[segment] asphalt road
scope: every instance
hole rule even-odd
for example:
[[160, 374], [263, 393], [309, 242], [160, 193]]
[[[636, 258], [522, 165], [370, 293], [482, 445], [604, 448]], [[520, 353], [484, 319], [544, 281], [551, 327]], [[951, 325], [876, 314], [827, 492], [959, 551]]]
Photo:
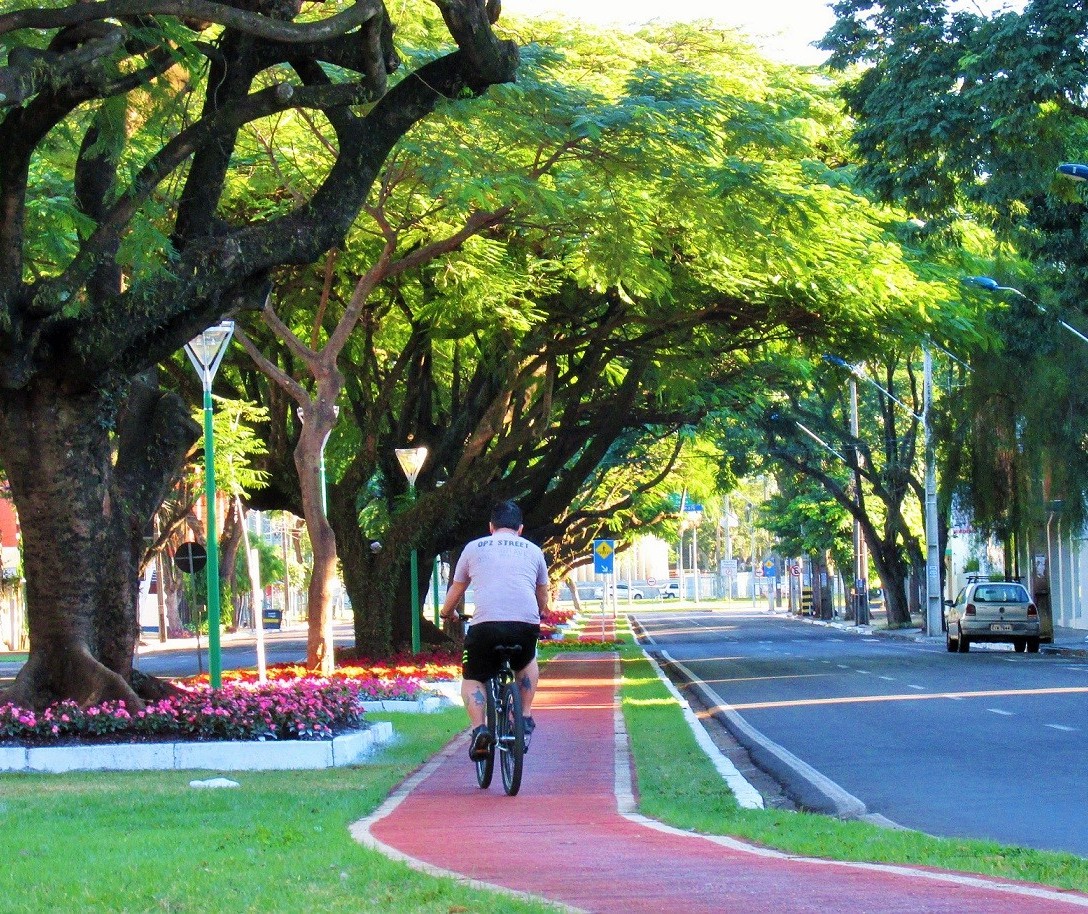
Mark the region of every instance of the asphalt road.
[[[208, 672], [208, 646], [206, 637], [201, 639], [198, 646], [195, 639], [179, 639], [161, 643], [152, 634], [141, 642], [133, 665], [143, 673], [161, 677], [184, 677]], [[264, 632], [266, 664], [305, 661], [307, 638], [306, 628], [301, 627]], [[244, 631], [222, 636], [220, 651], [222, 670], [255, 668], [257, 664], [257, 647], [255, 633]], [[351, 624], [337, 624], [334, 628], [334, 638], [338, 646], [349, 647], [355, 644]], [[22, 664], [0, 662], [0, 687], [12, 681]]]
[[1008, 844], [1088, 855], [1088, 798], [1083, 763], [1088, 756], [1088, 725], [1084, 711], [1088, 687], [1088, 660], [1048, 654], [1017, 654], [1005, 646], [972, 646], [971, 654], [949, 654], [942, 642], [863, 635], [752, 609], [635, 613], [653, 643], [705, 683], [724, 713], [756, 731], [753, 737], [777, 767], [790, 792], [800, 796], [815, 789], [805, 765], [832, 781], [825, 792], [839, 804], [857, 798], [865, 812], [929, 834], [993, 839]]

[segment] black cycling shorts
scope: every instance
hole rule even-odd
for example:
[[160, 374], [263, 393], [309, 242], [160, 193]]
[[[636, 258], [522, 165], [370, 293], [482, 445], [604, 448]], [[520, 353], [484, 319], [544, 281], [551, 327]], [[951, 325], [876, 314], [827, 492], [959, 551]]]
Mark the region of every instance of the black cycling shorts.
[[464, 650], [462, 662], [462, 675], [464, 679], [482, 682], [497, 674], [501, 665], [501, 659], [492, 649], [497, 645], [521, 645], [521, 651], [510, 656], [511, 667], [516, 671], [523, 669], [534, 659], [540, 632], [540, 625], [521, 622], [502, 621], [471, 623], [464, 641]]

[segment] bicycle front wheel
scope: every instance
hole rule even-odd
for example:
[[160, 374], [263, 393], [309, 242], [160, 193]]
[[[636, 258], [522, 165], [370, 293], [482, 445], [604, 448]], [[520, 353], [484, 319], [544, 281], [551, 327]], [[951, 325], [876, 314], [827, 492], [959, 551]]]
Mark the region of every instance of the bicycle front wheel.
[[513, 796], [517, 794], [520, 788], [522, 776], [525, 740], [524, 722], [520, 690], [516, 682], [512, 680], [503, 684], [498, 710], [497, 744], [504, 788], [507, 795]]
[[[475, 762], [478, 784], [481, 789], [488, 789], [493, 777], [495, 758], [495, 744], [493, 743], [486, 757]], [[489, 680], [485, 685], [486, 701], [486, 723], [492, 734], [496, 734], [497, 716], [494, 682]]]

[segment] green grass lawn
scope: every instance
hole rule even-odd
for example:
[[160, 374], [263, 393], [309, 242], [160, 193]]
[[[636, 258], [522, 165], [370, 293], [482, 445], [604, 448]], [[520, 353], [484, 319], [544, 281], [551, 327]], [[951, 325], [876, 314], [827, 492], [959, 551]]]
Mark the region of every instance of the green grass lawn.
[[319, 771], [239, 772], [231, 775], [241, 788], [196, 790], [188, 786], [194, 772], [89, 773], [60, 775], [0, 775], [0, 913], [147, 912], [258, 914], [317, 912], [324, 914], [440, 914], [505, 911], [538, 914], [555, 909], [468, 888], [454, 881], [420, 874], [352, 841], [347, 826], [374, 810], [398, 782], [466, 726], [464, 712], [459, 708], [432, 714], [372, 715], [377, 719], [393, 719], [398, 738], [372, 765]]

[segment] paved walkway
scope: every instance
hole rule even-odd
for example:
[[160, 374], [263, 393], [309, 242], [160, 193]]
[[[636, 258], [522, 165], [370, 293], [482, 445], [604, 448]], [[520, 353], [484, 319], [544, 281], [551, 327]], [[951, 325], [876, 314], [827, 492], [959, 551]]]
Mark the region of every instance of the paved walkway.
[[788, 856], [729, 839], [702, 837], [662, 826], [634, 813], [627, 741], [616, 703], [617, 663], [614, 653], [570, 654], [553, 659], [545, 667], [534, 711], [538, 726], [518, 797], [505, 797], [498, 772], [490, 790], [479, 790], [467, 752], [467, 736], [460, 736], [401, 787], [373, 816], [352, 826], [355, 838], [423, 868], [546, 899], [579, 911], [621, 914], [681, 910], [686, 914], [830, 912], [910, 912], [1041, 914], [1088, 909], [1088, 896], [943, 872], [866, 864], [845, 864]]

